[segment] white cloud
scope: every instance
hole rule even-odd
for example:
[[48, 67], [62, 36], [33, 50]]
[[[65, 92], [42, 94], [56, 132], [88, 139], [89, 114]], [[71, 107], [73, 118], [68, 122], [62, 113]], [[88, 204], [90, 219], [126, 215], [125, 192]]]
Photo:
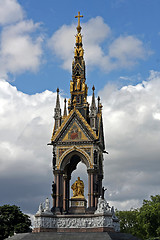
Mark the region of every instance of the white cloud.
[[18, 21], [22, 20], [24, 16], [24, 12], [22, 8], [18, 2], [16, 1], [18, 0], [0, 0], [0, 24], [3, 25], [16, 22], [17, 21]]
[[[110, 27], [104, 22], [103, 18], [98, 16], [98, 17], [90, 19], [87, 23], [82, 24], [82, 29], [84, 48], [86, 52], [85, 55], [85, 59], [88, 67], [96, 66], [103, 70], [107, 72], [120, 68], [129, 68], [137, 64], [138, 60], [145, 59], [152, 52], [146, 49], [141, 40], [134, 36], [128, 35], [124, 36], [120, 36], [116, 38], [113, 37]], [[53, 53], [57, 55], [63, 62], [62, 67], [69, 70], [71, 69], [70, 59], [74, 56], [73, 53], [73, 46], [75, 41], [73, 38], [76, 32], [76, 26], [72, 24], [73, 25], [64, 25], [58, 30], [53, 34], [49, 41], [49, 46]]]
[[48, 43], [49, 48], [59, 57], [63, 60], [64, 63], [63, 64], [64, 69], [68, 69], [71, 70], [71, 61], [73, 54], [74, 48], [73, 50], [74, 43], [74, 39], [73, 37], [75, 33], [74, 32], [75, 26], [73, 25], [70, 26], [64, 25], [58, 30], [57, 30], [49, 40]]
[[40, 25], [39, 23], [35, 23], [31, 20], [24, 20], [24, 14], [22, 9], [18, 2], [13, 0], [7, 0], [5, 1], [0, 1], [0, 6], [2, 5], [1, 11], [4, 13], [0, 17], [0, 23], [3, 24], [0, 37], [0, 77], [4, 77], [7, 78], [8, 73], [17, 74], [27, 71], [33, 71], [35, 72], [38, 68], [41, 62], [42, 52], [42, 43], [43, 39], [41, 35], [36, 33]]
[[115, 64], [114, 62], [116, 68], [119, 67], [127, 67], [134, 66], [139, 59], [145, 59], [146, 55], [146, 50], [144, 49], [143, 42], [133, 36], [120, 36], [119, 38], [115, 39], [109, 47], [109, 56], [111, 60], [115, 59]]
[[15, 25], [11, 25], [7, 27], [4, 28], [1, 35], [1, 51], [0, 55], [1, 59], [0, 61], [1, 65], [1, 76], [4, 75], [9, 72], [12, 73], [20, 73], [28, 70], [32, 71], [36, 71], [38, 67], [40, 64], [41, 59], [42, 51], [41, 47], [42, 39], [41, 37], [37, 37], [36, 39], [32, 38], [31, 33], [36, 31], [36, 30], [39, 26], [39, 24], [34, 24], [31, 20], [29, 21], [23, 21], [19, 22]]
[[[53, 122], [52, 116], [53, 110], [53, 104], [55, 101], [56, 94], [49, 91], [46, 91], [40, 94], [36, 94], [31, 96], [18, 91], [7, 82], [1, 79], [0, 84], [0, 145], [1, 156], [0, 159], [0, 174], [1, 182], [0, 187], [3, 194], [3, 201], [1, 197], [1, 204], [10, 203], [15, 203], [23, 208], [23, 210], [28, 212], [34, 210], [33, 212], [36, 211], [37, 205], [37, 197], [39, 201], [47, 196], [49, 197], [51, 193], [46, 193], [50, 187], [44, 187], [46, 180], [52, 182], [51, 163], [51, 148], [46, 144], [50, 141]], [[41, 192], [38, 191], [42, 188]], [[29, 205], [31, 206], [32, 210], [30, 208]]]
[[[159, 144], [160, 134], [160, 121], [157, 114], [160, 108], [160, 97], [159, 93], [160, 83], [160, 73], [152, 71], [148, 80], [144, 81], [136, 86], [130, 85], [118, 89], [114, 86], [107, 86], [98, 94], [102, 96], [103, 110], [103, 118], [105, 133], [106, 150], [110, 153], [105, 156], [104, 165], [104, 171], [105, 175], [104, 184], [108, 189], [106, 196], [107, 200], [116, 207], [126, 209], [126, 208], [137, 207], [142, 204], [142, 200], [159, 192], [160, 164], [159, 158], [160, 154]], [[48, 91], [30, 96], [19, 91], [4, 80], [0, 80], [0, 150], [1, 154], [0, 159], [0, 182], [1, 204], [9, 203], [18, 205], [27, 212], [36, 213], [39, 203], [44, 201], [46, 197], [49, 197], [51, 192], [52, 172], [51, 164], [52, 156], [52, 148], [46, 145], [50, 141], [53, 125], [53, 109], [55, 106], [56, 94]], [[61, 98], [61, 106], [63, 110], [63, 99]]]
[[103, 112], [106, 143], [106, 147], [110, 154], [105, 159], [106, 174], [105, 183], [109, 190], [108, 193], [108, 199], [109, 199], [118, 206], [124, 208], [130, 204], [131, 208], [131, 201], [135, 208], [137, 204], [142, 204], [142, 199], [150, 197], [149, 195], [158, 193], [160, 173], [160, 164], [159, 160], [160, 152], [159, 148], [160, 130], [160, 121], [157, 114], [160, 108], [160, 99], [159, 95], [160, 79], [160, 73], [152, 71], [148, 80], [134, 86], [131, 85], [123, 87], [120, 90], [107, 86], [99, 93], [102, 97], [104, 108]]

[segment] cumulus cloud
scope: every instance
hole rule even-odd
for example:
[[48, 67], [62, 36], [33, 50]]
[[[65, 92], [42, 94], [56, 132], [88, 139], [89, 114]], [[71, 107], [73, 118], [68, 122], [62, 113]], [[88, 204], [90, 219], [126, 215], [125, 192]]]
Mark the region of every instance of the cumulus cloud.
[[[135, 65], [140, 59], [144, 60], [152, 52], [147, 49], [142, 41], [135, 36], [130, 35], [120, 36], [116, 38], [112, 36], [112, 32], [110, 28], [104, 21], [102, 17], [98, 16], [98, 17], [90, 19], [87, 23], [82, 24], [82, 28], [84, 48], [86, 50], [85, 57], [88, 67], [96, 66], [105, 71], [108, 72], [118, 68], [129, 68]], [[66, 69], [70, 70], [70, 60], [73, 55], [73, 46], [74, 42], [73, 36], [75, 33], [76, 26], [72, 24], [73, 25], [64, 25], [54, 33], [50, 39], [48, 44], [53, 53], [59, 57], [63, 61], [62, 66], [65, 70]]]
[[[104, 184], [108, 189], [106, 197], [110, 204], [120, 209], [123, 209], [141, 206], [143, 198], [149, 198], [150, 195], [159, 193], [160, 163], [159, 159], [160, 153], [159, 147], [160, 131], [160, 98], [159, 94], [160, 82], [160, 73], [151, 71], [150, 78], [134, 86], [132, 85], [125, 86], [120, 89], [108, 84], [99, 94], [102, 98], [103, 108], [103, 118], [105, 133], [106, 150], [109, 151], [109, 155], [105, 156], [104, 165]], [[46, 197], [50, 197], [51, 192], [52, 176], [51, 159], [52, 161], [52, 148], [46, 144], [50, 141], [53, 125], [53, 121], [52, 116], [56, 98], [56, 94], [48, 91], [33, 95], [28, 95], [21, 92], [4, 80], [0, 80], [0, 150], [1, 154], [0, 159], [0, 184], [1, 200], [0, 204], [10, 203], [19, 205], [25, 212], [34, 214], [37, 210], [39, 203], [44, 201]], [[84, 175], [86, 168], [80, 166], [79, 170], [84, 177], [85, 182], [88, 182]], [[63, 99], [61, 96], [61, 106], [63, 110]], [[75, 171], [72, 177], [77, 177], [77, 172]]]
[[0, 24], [2, 25], [12, 23], [23, 19], [24, 15], [24, 12], [22, 8], [18, 2], [16, 1], [18, 0], [0, 0]]
[[160, 121], [158, 117], [160, 112], [160, 99], [158, 91], [160, 84], [160, 73], [152, 71], [151, 72], [149, 79], [135, 86], [131, 85], [123, 87], [119, 90], [111, 86], [107, 86], [99, 93], [102, 96], [104, 108], [103, 112], [104, 116], [105, 135], [106, 141], [106, 147], [110, 154], [105, 159], [104, 165], [105, 163], [106, 174], [105, 183], [109, 190], [107, 196], [109, 200], [113, 201], [113, 203], [122, 208], [131, 207], [135, 207], [142, 204], [142, 199], [147, 198], [152, 194], [156, 194], [159, 192], [160, 164], [159, 160], [160, 152], [159, 148], [160, 130]]
[[3, 5], [3, 6], [0, 11], [3, 11], [3, 13], [0, 17], [0, 23], [3, 25], [0, 37], [0, 43], [1, 41], [0, 50], [0, 77], [5, 77], [6, 79], [9, 73], [16, 74], [21, 73], [27, 71], [36, 71], [41, 63], [42, 51], [42, 45], [43, 37], [39, 34], [36, 36], [35, 34], [39, 28], [40, 23], [35, 23], [31, 20], [25, 20], [23, 11], [21, 7], [17, 1], [13, 0], [7, 0], [3, 1], [4, 5], [0, 0], [0, 6]]
[[21, 206], [25, 212], [35, 212], [37, 208], [37, 202], [44, 200], [46, 196], [50, 197], [50, 191], [52, 179], [51, 166], [52, 152], [51, 147], [47, 146], [47, 144], [50, 140], [51, 136], [53, 121], [52, 117], [53, 113], [53, 106], [55, 102], [56, 94], [49, 91], [46, 91], [40, 94], [36, 94], [31, 96], [18, 91], [17, 89], [4, 80], [0, 80], [0, 85], [0, 148], [1, 153], [0, 162], [0, 174], [1, 204], [9, 203]]
[[71, 70], [71, 60], [73, 53], [74, 39], [73, 37], [75, 33], [74, 34], [75, 25], [67, 26], [68, 25], [63, 25], [60, 29], [56, 31], [53, 35], [48, 41], [48, 45], [49, 47], [53, 52], [54, 53], [63, 60], [63, 65], [64, 69], [68, 69]]
[[[109, 47], [109, 56], [112, 62], [112, 63], [116, 65], [115, 67], [129, 67], [135, 65], [137, 60], [141, 59], [145, 59], [146, 53], [146, 51], [143, 45], [143, 42], [133, 36], [121, 36], [119, 37], [113, 41]], [[113, 59], [115, 59], [115, 64], [113, 60]]]

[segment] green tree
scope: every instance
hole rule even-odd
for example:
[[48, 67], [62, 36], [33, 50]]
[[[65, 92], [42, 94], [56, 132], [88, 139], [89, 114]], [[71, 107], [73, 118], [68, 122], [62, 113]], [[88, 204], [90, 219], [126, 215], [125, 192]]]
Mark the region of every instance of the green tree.
[[132, 209], [129, 211], [117, 211], [116, 214], [120, 221], [120, 228], [121, 232], [131, 233], [132, 234], [144, 240], [149, 239], [160, 239], [160, 228], [160, 195], [155, 195], [157, 196], [151, 196], [151, 200], [143, 200], [143, 204], [141, 208], [137, 209]]
[[0, 206], [0, 240], [2, 240], [8, 237], [8, 236], [12, 236], [14, 233], [18, 233], [27, 232], [31, 231], [31, 227], [30, 229], [31, 224], [31, 220], [30, 220], [28, 215], [23, 214], [20, 209], [20, 208], [14, 205], [10, 206], [11, 205], [3, 205], [5, 206]]
[[139, 210], [137, 209], [132, 209], [128, 211], [116, 211], [116, 216], [119, 218], [120, 222], [120, 231], [125, 233], [129, 233], [135, 236], [139, 237], [140, 233], [139, 235], [140, 227], [138, 222], [138, 218]]
[[144, 200], [143, 203], [142, 207], [140, 208], [138, 218], [138, 222], [142, 224], [141, 225], [145, 238], [157, 237], [160, 236], [160, 195], [155, 195], [157, 196], [151, 196], [151, 200]]

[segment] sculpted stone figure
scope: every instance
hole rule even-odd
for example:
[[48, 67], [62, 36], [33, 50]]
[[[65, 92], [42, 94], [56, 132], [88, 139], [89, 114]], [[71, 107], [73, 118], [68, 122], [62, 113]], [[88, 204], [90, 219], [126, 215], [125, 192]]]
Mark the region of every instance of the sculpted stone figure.
[[77, 89], [79, 92], [80, 88], [80, 84], [81, 82], [79, 77], [77, 80]]
[[85, 91], [86, 86], [85, 81], [83, 81], [82, 86], [82, 91]]
[[82, 36], [79, 32], [76, 36], [76, 43], [82, 43]]
[[74, 84], [73, 81], [70, 81], [70, 92], [74, 91], [73, 90], [73, 88]]
[[78, 47], [77, 49], [76, 46], [74, 51], [75, 57], [77, 57], [79, 52], [78, 51]]
[[74, 182], [76, 183], [73, 183], [71, 187], [73, 191], [73, 198], [84, 198], [84, 184], [82, 180], [81, 181], [79, 176], [78, 178], [79, 179]]
[[84, 51], [82, 47], [79, 47], [78, 51], [79, 49], [79, 56], [82, 57], [83, 57], [84, 53]]
[[40, 203], [39, 208], [37, 212], [37, 214], [42, 214], [43, 210], [44, 211], [42, 203]]

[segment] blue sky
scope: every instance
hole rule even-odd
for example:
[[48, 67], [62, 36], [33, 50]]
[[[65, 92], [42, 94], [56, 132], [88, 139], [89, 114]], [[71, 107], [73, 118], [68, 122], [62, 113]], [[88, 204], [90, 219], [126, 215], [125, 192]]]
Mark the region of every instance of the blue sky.
[[[96, 90], [96, 97], [100, 95], [103, 106], [103, 118], [106, 149], [110, 154], [104, 157], [104, 180], [103, 185], [108, 188], [106, 195], [109, 203], [119, 209], [128, 209], [141, 206], [143, 199], [148, 199], [150, 195], [159, 194], [160, 164], [159, 158], [160, 154], [159, 144], [160, 140], [160, 96], [159, 92], [160, 86], [160, 16], [159, 12], [160, 6], [160, 0], [117, 0], [83, 1], [23, 0], [0, 0], [0, 120], [0, 193], [0, 205], [8, 203], [20, 206], [23, 211], [33, 215], [37, 210], [39, 203], [44, 201], [47, 196], [51, 199], [51, 184], [53, 179], [51, 163], [52, 157], [52, 150], [47, 144], [51, 138], [53, 126], [53, 114], [56, 98], [56, 88], [60, 87], [61, 108], [65, 97], [69, 98], [69, 83], [71, 79], [71, 67], [73, 56], [77, 21], [74, 17], [79, 11], [85, 16], [81, 20], [87, 72], [86, 77], [89, 88], [88, 102], [91, 100], [91, 88], [94, 83]], [[85, 166], [80, 165], [73, 175], [79, 175], [86, 182]]]
[[[111, 29], [112, 33], [109, 39], [101, 42], [100, 45], [105, 52], [108, 51], [107, 46], [116, 38], [120, 36], [133, 36], [139, 39], [142, 43], [146, 50], [150, 52], [144, 59], [138, 59], [136, 64], [130, 68], [129, 67], [119, 68], [106, 73], [98, 67], [93, 65], [91, 69], [87, 69], [87, 81], [90, 88], [91, 88], [91, 82], [94, 81], [98, 91], [108, 82], [118, 82], [120, 86], [130, 83], [135, 84], [138, 82], [137, 75], [142, 79], [146, 78], [149, 74], [149, 70], [159, 70], [160, 60], [158, 54], [160, 50], [159, 43], [160, 38], [159, 23], [159, 10], [160, 4], [158, 0], [140, 0], [142, 1], [135, 0], [131, 1], [123, 0], [85, 1], [81, 1], [80, 6], [73, 1], [53, 1], [49, 0], [45, 1], [41, 0], [40, 1], [30, 0], [26, 1], [22, 0], [18, 2], [25, 12], [24, 20], [32, 19], [36, 23], [41, 23], [41, 25], [34, 34], [43, 36], [41, 64], [39, 64], [38, 69], [35, 73], [28, 71], [24, 71], [20, 74], [11, 74], [10, 79], [13, 80], [12, 85], [14, 85], [20, 90], [26, 93], [31, 94], [44, 91], [46, 89], [54, 91], [58, 84], [60, 89], [66, 89], [65, 92], [68, 97], [69, 91], [69, 84], [67, 90], [65, 85], [69, 82], [71, 75], [71, 71], [66, 71], [60, 67], [62, 60], [56, 55], [51, 53], [47, 46], [47, 41], [63, 24], [69, 25], [78, 23], [74, 17], [79, 10], [84, 16], [81, 23], [86, 23], [92, 18], [99, 16], [103, 18], [103, 20]], [[123, 75], [129, 79], [125, 81], [118, 78]]]

